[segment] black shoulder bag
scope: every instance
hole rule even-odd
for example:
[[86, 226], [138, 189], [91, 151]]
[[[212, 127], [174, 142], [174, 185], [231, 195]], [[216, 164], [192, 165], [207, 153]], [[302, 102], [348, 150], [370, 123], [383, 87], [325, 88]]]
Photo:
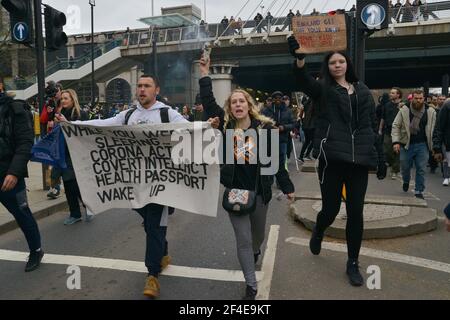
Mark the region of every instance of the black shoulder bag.
[[226, 188], [223, 197], [222, 205], [225, 210], [234, 214], [241, 215], [248, 214], [252, 212], [256, 209], [256, 203], [257, 191], [260, 173], [260, 166], [258, 162], [256, 177], [256, 181], [255, 190], [236, 189]]

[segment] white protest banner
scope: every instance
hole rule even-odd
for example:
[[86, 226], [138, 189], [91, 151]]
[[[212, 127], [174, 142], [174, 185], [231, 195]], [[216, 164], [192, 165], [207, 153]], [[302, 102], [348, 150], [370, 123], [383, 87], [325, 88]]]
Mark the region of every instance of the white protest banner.
[[307, 54], [332, 51], [337, 51], [346, 50], [347, 46], [347, 35], [345, 18], [345, 14], [337, 14], [332, 16], [324, 15], [294, 17], [292, 22], [293, 32], [300, 46], [301, 52]]
[[[148, 124], [129, 126], [101, 127], [79, 124], [62, 123], [62, 127], [67, 143], [83, 201], [95, 214], [114, 208], [141, 208], [150, 203], [156, 203], [207, 216], [216, 216], [220, 182], [219, 160], [209, 155], [205, 164], [202, 156], [205, 149], [211, 150], [211, 139], [208, 140], [209, 148], [205, 148], [202, 141], [205, 130], [209, 125], [200, 123]], [[172, 149], [187, 138], [190, 150], [183, 150], [190, 161], [176, 164], [172, 160]], [[178, 137], [177, 141], [171, 141], [173, 131], [183, 134], [173, 135]], [[219, 143], [215, 140], [214, 145]]]

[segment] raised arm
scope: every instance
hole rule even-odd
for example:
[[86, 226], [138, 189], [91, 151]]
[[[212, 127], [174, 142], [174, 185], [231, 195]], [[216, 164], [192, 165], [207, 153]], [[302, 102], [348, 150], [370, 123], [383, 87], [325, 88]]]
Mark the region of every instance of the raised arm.
[[296, 57], [296, 61], [294, 67], [294, 74], [298, 85], [300, 90], [307, 94], [310, 98], [317, 99], [321, 95], [322, 87], [320, 83], [309, 74], [305, 65], [305, 54], [300, 52], [300, 47], [297, 41], [294, 36], [290, 36], [288, 39], [289, 50], [292, 56]]
[[202, 58], [200, 61], [200, 69], [201, 79], [199, 80], [200, 88], [200, 95], [204, 110], [203, 119], [205, 121], [214, 118], [218, 117], [220, 121], [219, 128], [222, 132], [224, 123], [224, 111], [217, 103], [212, 90], [212, 81], [209, 75], [209, 68], [210, 64], [209, 60]]

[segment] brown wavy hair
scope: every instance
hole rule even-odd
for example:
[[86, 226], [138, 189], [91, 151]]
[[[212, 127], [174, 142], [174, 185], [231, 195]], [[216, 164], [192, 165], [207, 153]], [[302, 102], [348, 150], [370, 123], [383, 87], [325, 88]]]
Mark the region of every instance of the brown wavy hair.
[[228, 124], [233, 130], [236, 126], [236, 120], [231, 112], [231, 97], [236, 93], [242, 93], [247, 101], [249, 108], [249, 114], [250, 118], [260, 121], [263, 126], [268, 124], [273, 126], [275, 124], [273, 120], [267, 117], [260, 114], [256, 103], [249, 93], [247, 91], [240, 89], [234, 89], [225, 102], [224, 109], [225, 114], [224, 117], [224, 129], [228, 128]]

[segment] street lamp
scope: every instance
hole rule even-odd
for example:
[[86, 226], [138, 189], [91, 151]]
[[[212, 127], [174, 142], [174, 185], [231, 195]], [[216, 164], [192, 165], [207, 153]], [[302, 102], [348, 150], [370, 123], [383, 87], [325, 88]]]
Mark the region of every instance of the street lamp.
[[206, 8], [206, 0], [204, 0], [204, 21], [206, 22], [207, 21]]
[[94, 106], [95, 100], [95, 86], [94, 65], [94, 12], [95, 0], [89, 0], [89, 4], [91, 7], [91, 68], [91, 108], [95, 107]]

